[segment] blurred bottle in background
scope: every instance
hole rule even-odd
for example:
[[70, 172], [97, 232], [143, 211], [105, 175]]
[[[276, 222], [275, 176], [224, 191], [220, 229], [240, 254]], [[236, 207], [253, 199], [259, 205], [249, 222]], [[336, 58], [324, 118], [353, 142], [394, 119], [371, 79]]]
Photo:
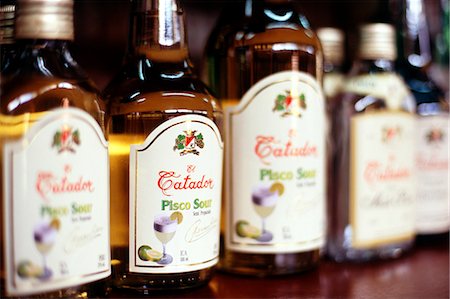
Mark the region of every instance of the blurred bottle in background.
[[[326, 118], [327, 126], [327, 156], [332, 153], [331, 148], [330, 131], [330, 113], [334, 113], [330, 110], [331, 106], [330, 104], [334, 97], [340, 93], [344, 84], [345, 76], [343, 72], [344, 54], [344, 32], [340, 29], [329, 27], [322, 27], [317, 30], [317, 35], [321, 43], [324, 56], [324, 71], [323, 86], [326, 102], [327, 120]], [[330, 167], [330, 155], [327, 158], [327, 167]], [[326, 244], [322, 249], [322, 254], [326, 254]], [[331, 208], [328, 204], [327, 209]], [[331, 190], [327, 189], [327, 193]], [[330, 193], [328, 197], [332, 196]], [[330, 210], [326, 213], [329, 214]]]
[[432, 64], [432, 56], [430, 34], [424, 9], [424, 0], [397, 0], [396, 12], [402, 14], [397, 18], [398, 50], [397, 69], [404, 79], [415, 98], [417, 107], [416, 111], [418, 116], [416, 125], [417, 165], [417, 192], [416, 227], [419, 239], [426, 235], [430, 237], [434, 235], [435, 240], [439, 236], [447, 240], [450, 226], [449, 203], [449, 176], [448, 172], [449, 126], [449, 118], [448, 101], [445, 100], [444, 93], [432, 79], [429, 75], [430, 68]]
[[394, 258], [411, 248], [415, 234], [415, 177], [414, 100], [400, 76], [395, 73], [394, 64], [397, 54], [395, 42], [395, 30], [390, 24], [377, 23], [364, 25], [360, 29], [359, 51], [341, 95], [331, 102], [332, 148], [329, 177], [329, 235], [327, 252], [335, 261], [365, 261], [380, 258]]
[[[450, 98], [449, 90], [450, 78], [449, 60], [450, 54], [449, 55], [450, 43], [450, 26], [449, 22], [450, 16], [450, 3], [446, 0], [441, 0], [440, 5], [437, 10], [441, 14], [438, 17], [438, 22], [440, 30], [435, 36], [434, 41], [434, 60], [430, 68], [430, 75], [435, 83], [438, 85], [445, 94], [446, 101], [448, 102]], [[424, 4], [429, 4], [428, 2], [424, 2]]]
[[345, 42], [344, 37], [344, 32], [340, 29], [328, 27], [324, 27], [317, 30], [317, 34], [322, 46], [324, 57], [324, 71], [323, 86], [325, 95], [328, 101], [329, 101], [340, 92], [343, 85], [345, 77], [343, 67], [345, 58], [344, 45]]

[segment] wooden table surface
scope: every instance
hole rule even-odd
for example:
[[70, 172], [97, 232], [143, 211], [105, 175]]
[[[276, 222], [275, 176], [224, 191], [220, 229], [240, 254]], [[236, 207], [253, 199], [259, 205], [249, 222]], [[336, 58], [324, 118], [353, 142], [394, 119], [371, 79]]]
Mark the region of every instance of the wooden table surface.
[[[415, 298], [426, 299], [439, 299], [449, 298], [449, 244], [428, 245], [418, 245], [410, 252], [397, 260], [381, 261], [361, 264], [347, 263], [339, 264], [325, 259], [316, 270], [302, 274], [268, 278], [257, 278], [233, 275], [218, 272], [207, 286], [191, 290], [165, 293], [158, 293], [146, 297], [157, 298], [356, 298], [411, 299]], [[136, 295], [112, 292], [109, 298], [135, 298]]]

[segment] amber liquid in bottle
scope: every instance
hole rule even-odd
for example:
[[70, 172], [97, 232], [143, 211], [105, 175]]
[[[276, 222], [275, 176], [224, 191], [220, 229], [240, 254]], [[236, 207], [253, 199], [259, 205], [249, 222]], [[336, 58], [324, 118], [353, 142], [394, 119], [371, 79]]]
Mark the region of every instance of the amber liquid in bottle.
[[[230, 45], [227, 51], [227, 70], [221, 75], [226, 85], [225, 94], [221, 96], [224, 101], [223, 105], [234, 104], [256, 83], [262, 79], [277, 72], [288, 71], [299, 71], [312, 75], [318, 82], [322, 82], [322, 54], [318, 39], [308, 27], [305, 17], [300, 17], [304, 22], [300, 24], [298, 15], [288, 1], [255, 1], [247, 3], [247, 7], [253, 4], [253, 10], [247, 19], [248, 23], [241, 26], [231, 37]], [[259, 276], [275, 275], [293, 273], [307, 270], [317, 266], [320, 258], [319, 248], [293, 253], [276, 253], [276, 249], [271, 253], [256, 253], [235, 251], [225, 247], [224, 254], [221, 263], [221, 268], [229, 272]], [[285, 16], [284, 22], [279, 22], [278, 16]], [[230, 231], [231, 224], [227, 222], [226, 230]], [[225, 192], [231, 191], [227, 188]], [[224, 234], [232, 233], [227, 231]]]
[[[50, 61], [46, 68], [51, 71], [54, 77], [50, 78], [42, 76], [38, 70], [35, 74], [18, 72], [19, 80], [14, 80], [5, 73], [5, 78], [2, 74], [0, 115], [2, 119], [0, 123], [0, 153], [3, 157], [3, 144], [21, 139], [29, 129], [51, 109], [66, 107], [78, 108], [87, 111], [103, 127], [104, 115], [103, 104], [99, 99], [95, 89], [90, 81], [84, 76], [80, 77], [71, 69], [73, 65], [67, 64], [64, 74], [58, 74], [59, 65], [54, 69]], [[104, 282], [100, 283], [94, 283], [89, 285], [72, 287], [61, 290], [35, 295], [40, 298], [63, 298], [80, 296], [80, 298], [91, 296], [103, 296], [106, 291]], [[7, 109], [18, 96], [31, 93], [37, 95], [26, 103], [20, 105], [12, 110]], [[5, 269], [4, 254], [0, 258], [2, 282], [2, 294], [5, 294]], [[0, 224], [0, 246], [4, 249], [4, 223], [3, 220]], [[35, 49], [39, 53], [35, 57], [42, 57], [43, 52], [50, 52], [54, 50], [42, 49], [38, 45]], [[61, 86], [61, 84], [70, 84], [74, 88], [69, 91]], [[0, 190], [3, 195], [3, 172], [0, 172], [0, 179], [2, 188]], [[38, 90], [48, 89], [45, 93], [37, 94]], [[4, 213], [2, 204], [0, 208], [0, 214]], [[3, 170], [3, 159], [1, 159], [0, 166]], [[34, 295], [27, 295], [26, 298], [34, 297]]]
[[[182, 36], [180, 40], [169, 47], [162, 46], [151, 26], [159, 17], [153, 0], [150, 11], [137, 11], [133, 17], [134, 38], [131, 53], [121, 73], [110, 83], [105, 92], [108, 102], [110, 115], [108, 123], [110, 146], [111, 180], [111, 233], [113, 284], [116, 288], [133, 291], [144, 294], [158, 290], [170, 290], [194, 287], [208, 282], [214, 272], [214, 266], [199, 270], [179, 273], [138, 273], [129, 271], [129, 208], [130, 180], [129, 176], [130, 158], [130, 145], [141, 144], [154, 129], [170, 119], [185, 115], [196, 115], [211, 119], [220, 129], [222, 125], [222, 112], [218, 103], [205, 86], [193, 73], [189, 59], [187, 45], [184, 39], [184, 32], [182, 26], [182, 13], [178, 7], [173, 11], [169, 7], [169, 13], [181, 23], [174, 24], [166, 23], [170, 31], [178, 32]], [[148, 45], [144, 40], [152, 40]], [[176, 3], [173, 1], [164, 1], [168, 3]], [[144, 21], [150, 19], [150, 24]]]
[[[26, 20], [19, 25], [23, 30], [16, 42], [16, 56], [5, 67], [1, 74], [0, 94], [0, 170], [0, 190], [2, 201], [0, 212], [2, 219], [0, 223], [0, 247], [2, 251], [0, 257], [1, 297], [7, 296], [31, 298], [84, 298], [96, 296], [104, 296], [106, 292], [106, 285], [104, 279], [81, 285], [77, 285], [60, 289], [52, 287], [50, 291], [38, 291], [32, 290], [22, 295], [12, 295], [7, 293], [6, 286], [7, 273], [6, 268], [6, 263], [12, 263], [6, 256], [6, 246], [12, 245], [5, 242], [6, 230], [12, 231], [11, 224], [6, 222], [4, 217], [6, 200], [5, 193], [5, 176], [4, 151], [5, 145], [21, 139], [32, 129], [35, 124], [54, 110], [60, 108], [77, 108], [87, 113], [98, 125], [104, 133], [104, 104], [98, 96], [98, 92], [92, 81], [85, 74], [72, 58], [69, 49], [69, 44], [73, 37], [72, 22], [65, 23], [67, 31], [56, 38], [52, 33], [47, 38], [48, 31], [43, 33], [40, 27], [30, 34], [27, 20], [41, 17], [27, 11]], [[32, 277], [32, 271], [40, 271], [36, 264], [33, 268], [23, 268], [22, 277]], [[56, 17], [65, 17], [64, 13], [72, 12], [71, 0], [61, 5], [64, 12]], [[39, 9], [44, 9], [49, 4], [44, 2], [36, 4], [35, 13], [39, 14]], [[110, 275], [109, 266], [107, 271], [102, 271], [104, 278]], [[16, 237], [29, 240], [30, 236], [21, 235]], [[43, 278], [41, 284], [45, 285], [49, 278]], [[48, 25], [49, 20], [41, 22], [42, 26]], [[109, 245], [106, 258], [109, 261]], [[78, 277], [72, 277], [72, 283]], [[35, 39], [32, 34], [38, 34]], [[71, 163], [70, 157], [66, 162]], [[41, 167], [47, 166], [42, 163]], [[105, 202], [105, 211], [107, 206]]]

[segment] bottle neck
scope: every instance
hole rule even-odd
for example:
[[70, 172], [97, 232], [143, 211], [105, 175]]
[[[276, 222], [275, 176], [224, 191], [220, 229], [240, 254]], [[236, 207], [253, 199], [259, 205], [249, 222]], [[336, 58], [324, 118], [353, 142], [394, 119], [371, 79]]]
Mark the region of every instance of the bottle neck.
[[46, 56], [53, 55], [61, 55], [70, 56], [69, 46], [71, 41], [62, 40], [42, 39], [20, 39], [16, 40], [17, 48], [20, 56], [40, 56], [42, 53], [46, 53]]
[[401, 59], [406, 61], [411, 65], [418, 68], [422, 68], [430, 63], [432, 58], [430, 46], [430, 38], [422, 0], [403, 0], [403, 15], [402, 28], [399, 28], [401, 33], [399, 40], [399, 52]]
[[368, 74], [379, 73], [386, 73], [395, 72], [395, 63], [393, 60], [381, 58], [382, 59], [361, 59], [357, 60], [352, 72], [352, 75]]
[[131, 47], [131, 52], [135, 55], [144, 57], [156, 63], [182, 63], [188, 60], [188, 49], [184, 23], [183, 13], [176, 0], [136, 0], [135, 5], [134, 12], [132, 16], [131, 34], [130, 35], [132, 39], [130, 43]]
[[342, 63], [334, 63], [330, 61], [326, 61], [325, 59], [324, 64], [324, 73], [343, 73], [343, 68]]
[[30, 39], [16, 40], [16, 53], [13, 59], [5, 71], [5, 75], [10, 74], [16, 74], [17, 72], [31, 74], [37, 74], [38, 76], [49, 77], [57, 77], [70, 79], [72, 78], [83, 79], [87, 76], [81, 71], [78, 65], [74, 60], [70, 52], [70, 41], [60, 40]]

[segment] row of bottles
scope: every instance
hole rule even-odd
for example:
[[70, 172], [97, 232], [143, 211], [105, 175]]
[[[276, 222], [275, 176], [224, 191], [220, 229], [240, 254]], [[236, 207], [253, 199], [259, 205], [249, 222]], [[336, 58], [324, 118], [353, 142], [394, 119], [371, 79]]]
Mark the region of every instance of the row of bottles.
[[[448, 239], [449, 220], [448, 203], [448, 104], [427, 77], [425, 68], [420, 68], [421, 78], [408, 69], [398, 74], [403, 56], [417, 58], [416, 48], [425, 58], [424, 49], [429, 40], [424, 40], [424, 14], [419, 1], [395, 1], [404, 5], [397, 33], [408, 32], [405, 43], [421, 41], [404, 54], [402, 48], [397, 51], [397, 35], [393, 26], [386, 23], [373, 23], [360, 27], [358, 53], [349, 74], [344, 74], [344, 33], [334, 28], [321, 28], [317, 31], [323, 49], [314, 47], [314, 35], [305, 18], [280, 1], [267, 1], [251, 5], [252, 1], [245, 1], [245, 17], [239, 22], [244, 25], [224, 24], [208, 42], [208, 81], [226, 106], [238, 104], [236, 108], [226, 109], [226, 129], [229, 150], [226, 157], [227, 177], [225, 248], [221, 265], [226, 271], [261, 275], [303, 271], [314, 264], [315, 251], [305, 250], [311, 243], [314, 229], [321, 226], [321, 217], [313, 212], [325, 195], [320, 196], [321, 163], [308, 161], [308, 151], [313, 147], [315, 156], [324, 159], [322, 143], [326, 145], [327, 165], [327, 253], [336, 261], [364, 261], [376, 258], [396, 257], [412, 247], [415, 236], [440, 234]], [[327, 100], [325, 106], [327, 118], [322, 118], [314, 107], [321, 99], [307, 94], [308, 87], [297, 85], [303, 78], [295, 72], [310, 73], [320, 84], [322, 71], [316, 72], [316, 65], [324, 71], [323, 85]], [[270, 189], [264, 215], [256, 205], [255, 190], [253, 180]], [[301, 122], [292, 117], [288, 128], [279, 127], [275, 116], [261, 111], [281, 112], [283, 117], [298, 116]], [[251, 219], [244, 199], [251, 197], [257, 215], [263, 217], [258, 229], [257, 218]], [[283, 82], [282, 73], [287, 70], [292, 72], [286, 76], [291, 85], [270, 93], [264, 92]], [[245, 128], [239, 126], [238, 115], [252, 108], [244, 122]], [[301, 133], [294, 139], [286, 140], [285, 136], [298, 128]], [[298, 189], [294, 194], [285, 194], [293, 181]], [[273, 241], [268, 225], [279, 233], [279, 239]], [[290, 153], [299, 153], [300, 159], [288, 160]], [[252, 97], [261, 96], [256, 107], [252, 107]], [[286, 211], [273, 198], [274, 191], [278, 191], [278, 198]], [[298, 245], [293, 255], [287, 248], [292, 244]], [[264, 101], [273, 101], [271, 109], [264, 107]], [[308, 212], [314, 220], [303, 224]], [[298, 29], [308, 37], [299, 41], [301, 34]], [[434, 112], [420, 113], [426, 107]], [[419, 92], [417, 80], [421, 80], [422, 87]], [[330, 138], [320, 141], [321, 134]], [[294, 226], [299, 236], [291, 232]], [[306, 255], [309, 263], [301, 260]], [[374, 18], [380, 21], [381, 13]], [[425, 97], [428, 105], [422, 105]], [[300, 239], [309, 233], [309, 238]], [[316, 250], [322, 247], [311, 245]]]
[[[343, 32], [328, 28], [314, 32], [305, 17], [297, 12], [289, 0], [245, 1], [242, 17], [237, 22], [218, 28], [212, 36], [207, 75], [223, 106], [195, 75], [190, 62], [182, 9], [175, 0], [133, 0], [128, 52], [122, 69], [101, 94], [70, 55], [69, 45], [73, 40], [73, 0], [19, 0], [15, 19], [13, 6], [5, 6], [0, 12], [2, 51], [0, 111], [0, 180], [2, 197], [0, 233], [2, 296], [90, 297], [98, 295], [110, 285], [118, 289], [146, 294], [156, 290], [188, 288], [208, 283], [217, 265], [225, 271], [260, 276], [296, 273], [317, 267], [324, 250], [337, 261], [395, 257], [412, 246], [416, 230], [416, 187], [423, 180], [427, 189], [417, 191], [432, 198], [433, 208], [422, 208], [424, 233], [448, 232], [449, 218], [444, 206], [449, 191], [442, 186], [448, 178], [448, 157], [442, 154], [448, 147], [448, 106], [431, 97], [416, 102], [393, 66], [397, 57], [394, 28], [386, 24], [368, 24], [361, 28], [359, 55], [349, 75], [343, 76]], [[425, 168], [436, 172], [416, 171], [416, 134], [428, 139], [419, 156]], [[11, 37], [11, 20], [15, 20], [14, 45]], [[420, 120], [415, 118], [416, 105]]]
[[[415, 229], [418, 242], [448, 239], [449, 214], [448, 209], [448, 148], [449, 114], [448, 99], [437, 85], [432, 80], [429, 75], [431, 63], [431, 45], [422, 1], [395, 1], [397, 22], [397, 58], [390, 57], [391, 62], [395, 61], [395, 69], [402, 77], [414, 99], [414, 109], [416, 113], [414, 128], [414, 139], [416, 176], [415, 183], [416, 188]], [[344, 75], [340, 72], [343, 60], [338, 58], [336, 53], [342, 53], [344, 44], [343, 33], [333, 28], [318, 29], [324, 50], [325, 62], [324, 89], [329, 101], [331, 117], [338, 119], [335, 100], [342, 100], [342, 95], [336, 96], [336, 91], [351, 92], [355, 87], [355, 71], [358, 67], [356, 62], [351, 71], [347, 82], [343, 81]], [[338, 241], [348, 244], [351, 234], [351, 226], [344, 225], [346, 237]], [[365, 85], [376, 86], [377, 77], [372, 75]], [[385, 54], [377, 58], [389, 59], [387, 53], [388, 48], [386, 43]], [[335, 254], [336, 259], [342, 259], [345, 252]], [[393, 65], [381, 72], [394, 72]], [[394, 44], [394, 33], [390, 32], [391, 40], [389, 44]], [[372, 70], [369, 74], [376, 74], [381, 70]], [[331, 163], [338, 163], [338, 159], [334, 157]], [[389, 91], [389, 98], [395, 96]], [[333, 186], [328, 189], [333, 194]], [[370, 257], [370, 253], [366, 252], [365, 256]], [[337, 214], [331, 214], [331, 219]], [[336, 150], [342, 145], [338, 144]], [[329, 206], [333, 206], [332, 200]], [[352, 255], [350, 251], [346, 253]]]

